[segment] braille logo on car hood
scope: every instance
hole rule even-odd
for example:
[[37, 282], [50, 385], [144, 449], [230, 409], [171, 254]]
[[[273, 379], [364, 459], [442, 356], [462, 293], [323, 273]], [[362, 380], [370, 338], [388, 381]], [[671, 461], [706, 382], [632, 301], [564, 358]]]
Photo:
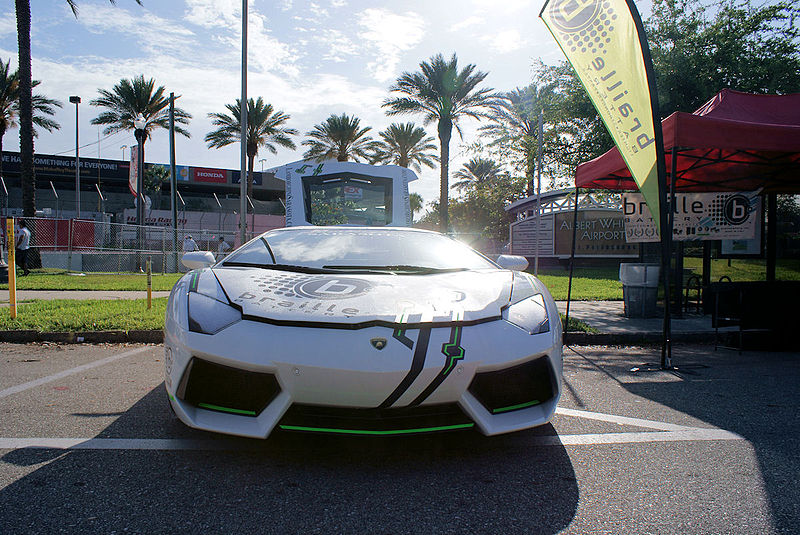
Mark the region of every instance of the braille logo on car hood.
[[349, 276], [345, 274], [307, 274], [275, 270], [216, 267], [214, 272], [230, 300], [241, 307], [244, 315], [282, 321], [315, 322], [353, 324], [377, 321], [402, 324], [421, 324], [460, 321], [475, 321], [500, 317], [502, 308], [509, 302], [512, 276], [508, 271], [488, 270], [419, 275], [402, 275], [384, 274]]

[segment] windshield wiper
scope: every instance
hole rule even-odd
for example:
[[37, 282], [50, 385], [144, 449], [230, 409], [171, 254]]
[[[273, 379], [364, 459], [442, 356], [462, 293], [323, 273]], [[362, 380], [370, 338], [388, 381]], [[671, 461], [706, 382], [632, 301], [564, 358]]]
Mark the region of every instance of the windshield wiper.
[[466, 270], [466, 268], [455, 267], [453, 268], [440, 268], [409, 265], [326, 265], [322, 268], [339, 271], [368, 272], [387, 272], [409, 274], [425, 274], [453, 272]]
[[336, 273], [336, 270], [295, 265], [283, 264], [270, 264], [230, 261], [223, 261], [222, 265], [226, 267], [251, 267], [265, 269], [287, 271], [312, 274], [331, 273]]

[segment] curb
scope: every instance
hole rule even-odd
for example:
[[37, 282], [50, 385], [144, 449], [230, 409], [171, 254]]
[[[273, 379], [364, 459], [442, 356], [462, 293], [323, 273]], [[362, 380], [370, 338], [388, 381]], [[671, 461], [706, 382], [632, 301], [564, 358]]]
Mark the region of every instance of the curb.
[[13, 331], [0, 331], [0, 342], [15, 343], [50, 342], [67, 344], [72, 343], [153, 343], [158, 344], [163, 343], [164, 335], [163, 330], [100, 331], [74, 332], [40, 332], [33, 330], [17, 330]]

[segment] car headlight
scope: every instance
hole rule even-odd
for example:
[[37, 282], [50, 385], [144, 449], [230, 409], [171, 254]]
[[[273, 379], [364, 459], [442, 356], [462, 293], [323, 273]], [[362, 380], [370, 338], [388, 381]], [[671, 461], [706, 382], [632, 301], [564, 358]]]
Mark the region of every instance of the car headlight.
[[231, 306], [228, 301], [214, 274], [211, 270], [202, 270], [191, 275], [188, 298], [188, 322], [190, 331], [205, 334], [214, 334], [242, 319], [241, 311]]
[[549, 332], [550, 326], [543, 294], [537, 292], [530, 280], [525, 275], [515, 274], [511, 293], [510, 306], [504, 310], [502, 318], [532, 335]]

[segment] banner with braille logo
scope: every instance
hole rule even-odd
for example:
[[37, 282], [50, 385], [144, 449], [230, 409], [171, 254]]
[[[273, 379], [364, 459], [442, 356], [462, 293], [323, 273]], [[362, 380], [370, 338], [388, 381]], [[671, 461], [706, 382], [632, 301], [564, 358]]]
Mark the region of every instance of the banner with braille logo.
[[[624, 159], [651, 212], [659, 215], [659, 197], [657, 167], [657, 157], [650, 91], [637, 25], [625, 0], [547, 0], [540, 15], [573, 67]], [[657, 217], [655, 223], [657, 229], [660, 223]]]

